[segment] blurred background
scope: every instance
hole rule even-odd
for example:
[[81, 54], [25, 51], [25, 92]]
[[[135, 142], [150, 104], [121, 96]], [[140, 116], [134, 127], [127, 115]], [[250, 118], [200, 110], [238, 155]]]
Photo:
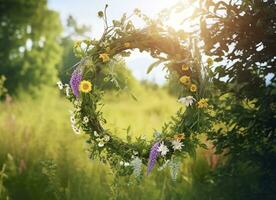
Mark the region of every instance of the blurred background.
[[[100, 1], [94, 0], [0, 0], [0, 156], [0, 200], [47, 200], [64, 199], [68, 200], [115, 199], [247, 199], [254, 199], [249, 193], [258, 188], [256, 170], [240, 165], [239, 178], [229, 176], [221, 182], [214, 182], [219, 174], [213, 175], [219, 161], [224, 161], [211, 148], [205, 149], [199, 149], [196, 159], [188, 159], [183, 163], [180, 177], [176, 181], [170, 180], [169, 171], [155, 172], [138, 183], [127, 178], [115, 178], [109, 167], [95, 160], [90, 160], [86, 151], [86, 135], [75, 135], [71, 129], [69, 113], [71, 106], [59, 92], [56, 85], [57, 80], [68, 83], [72, 66], [79, 60], [74, 56], [73, 49], [75, 41], [87, 38], [99, 38], [103, 30], [103, 23], [97, 16], [97, 11], [102, 10], [107, 3], [109, 20], [120, 18], [123, 13], [131, 13], [135, 8], [139, 8], [142, 12], [153, 18], [158, 18], [157, 14], [164, 9], [176, 4], [178, 0], [141, 0], [137, 1], [117, 0]], [[129, 126], [133, 137], [142, 135], [150, 139], [155, 130], [160, 130], [162, 126], [182, 106], [177, 103], [176, 89], [170, 82], [166, 81], [166, 73], [160, 65], [149, 74], [146, 73], [148, 67], [153, 61], [150, 55], [134, 51], [131, 56], [117, 63], [115, 69], [119, 80], [127, 80], [127, 85], [133, 94], [139, 97], [137, 101], [133, 100], [128, 93], [117, 93], [114, 86], [110, 85], [105, 86], [106, 93], [104, 97], [104, 115], [108, 122], [107, 127], [124, 139]], [[189, 30], [192, 26], [188, 22], [180, 24], [186, 13], [182, 13], [182, 18], [175, 18], [170, 21], [170, 25], [175, 28]], [[234, 195], [229, 197], [238, 187], [242, 188]], [[139, 27], [144, 25], [139, 21], [133, 21]]]

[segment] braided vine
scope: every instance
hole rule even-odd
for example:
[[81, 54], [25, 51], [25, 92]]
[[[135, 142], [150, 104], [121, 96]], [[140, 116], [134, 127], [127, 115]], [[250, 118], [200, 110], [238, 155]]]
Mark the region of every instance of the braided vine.
[[[99, 17], [103, 19], [105, 27], [102, 37], [98, 40], [85, 40], [77, 42], [74, 47], [75, 54], [80, 57], [80, 61], [74, 66], [74, 70], [71, 76], [70, 84], [63, 85], [60, 81], [58, 85], [75, 107], [71, 114], [72, 127], [77, 134], [83, 132], [89, 135], [88, 141], [91, 158], [98, 158], [104, 162], [109, 164], [119, 175], [129, 175], [133, 174], [137, 177], [141, 177], [144, 167], [149, 175], [157, 162], [161, 169], [168, 165], [175, 168], [180, 163], [182, 158], [195, 155], [195, 152], [198, 145], [203, 145], [200, 141], [198, 135], [208, 128], [208, 123], [202, 123], [206, 117], [208, 105], [207, 95], [205, 87], [208, 82], [207, 74], [202, 65], [199, 58], [191, 51], [191, 47], [187, 35], [184, 31], [178, 31], [166, 26], [159, 19], [158, 21], [150, 19], [136, 9], [133, 15], [137, 16], [145, 21], [145, 28], [136, 28], [132, 23], [131, 18], [125, 15], [119, 20], [113, 20], [112, 25], [108, 25], [105, 8], [104, 12], [98, 12]], [[103, 89], [95, 83], [102, 81], [106, 81], [114, 83], [118, 89], [121, 89], [120, 85], [113, 74], [107, 74], [105, 80], [99, 80], [98, 74], [105, 68], [112, 68], [119, 58], [129, 56], [133, 49], [149, 52], [157, 61], [150, 66], [148, 72], [154, 67], [162, 63], [171, 75], [170, 78], [177, 78], [181, 86], [180, 97], [178, 101], [185, 105], [172, 118], [172, 120], [164, 125], [161, 132], [156, 132], [152, 140], [148, 141], [142, 137], [138, 137], [135, 141], [121, 139], [105, 128], [106, 121], [103, 116], [101, 109], [103, 105], [102, 100], [104, 93]]]

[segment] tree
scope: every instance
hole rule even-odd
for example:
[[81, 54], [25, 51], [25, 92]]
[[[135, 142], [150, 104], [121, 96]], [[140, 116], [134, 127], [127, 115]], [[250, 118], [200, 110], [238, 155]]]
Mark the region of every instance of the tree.
[[[216, 147], [218, 153], [226, 152], [228, 156], [228, 163], [224, 166], [223, 171], [219, 171], [221, 177], [217, 179], [219, 187], [226, 186], [225, 182], [226, 178], [242, 176], [244, 172], [244, 167], [255, 176], [256, 182], [241, 185], [234, 183], [244, 193], [239, 195], [239, 198], [245, 197], [251, 199], [271, 199], [275, 198], [276, 177], [275, 165], [276, 167], [276, 118], [275, 120], [276, 109], [275, 105], [276, 99], [275, 76], [276, 68], [276, 56], [275, 52], [276, 46], [276, 2], [271, 0], [265, 1], [231, 1], [227, 3], [220, 1], [219, 2], [208, 0], [204, 9], [201, 21], [201, 37], [204, 42], [204, 49], [206, 54], [214, 57], [218, 65], [215, 69], [213, 75], [214, 86], [220, 90], [219, 95], [214, 95], [214, 108], [216, 115], [213, 120], [216, 122], [224, 124], [225, 126], [217, 129], [210, 130], [209, 135], [209, 139], [213, 141]], [[229, 199], [233, 199], [232, 195]]]
[[62, 50], [59, 44], [59, 36], [62, 30], [60, 21], [57, 13], [48, 9], [46, 0], [13, 0], [9, 1], [5, 0], [1, 0], [0, 7], [0, 19], [1, 23], [0, 28], [0, 46], [1, 50], [0, 55], [0, 73], [7, 77], [6, 86], [10, 93], [15, 94], [20, 89], [27, 90], [29, 91], [39, 87], [45, 84], [51, 85], [57, 77], [57, 73], [56, 66], [60, 59]]

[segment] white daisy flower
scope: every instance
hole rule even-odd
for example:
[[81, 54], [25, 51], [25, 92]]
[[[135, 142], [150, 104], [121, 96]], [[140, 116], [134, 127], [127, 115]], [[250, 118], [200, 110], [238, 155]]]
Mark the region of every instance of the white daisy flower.
[[98, 147], [99, 145], [99, 147], [103, 147], [105, 145], [105, 141], [104, 143], [103, 139], [99, 139]]
[[89, 121], [89, 119], [86, 115], [83, 119], [84, 124], [87, 124]]
[[67, 84], [65, 84], [65, 88], [66, 96], [69, 97], [70, 95], [70, 86]]
[[129, 162], [125, 162], [124, 165], [125, 167], [130, 166], [130, 163]]
[[104, 137], [104, 141], [107, 142], [110, 140], [110, 136], [106, 135]]
[[61, 91], [63, 88], [63, 83], [60, 81], [58, 81], [57, 84], [58, 87]]
[[72, 124], [75, 124], [76, 123], [75, 116], [72, 114], [71, 113], [70, 120]]
[[99, 137], [99, 133], [98, 135], [97, 131], [95, 131], [93, 132], [95, 137]]
[[77, 127], [73, 125], [72, 126], [73, 131], [77, 134], [80, 134], [81, 132], [81, 130]]
[[191, 106], [194, 102], [195, 100], [196, 102], [195, 98], [192, 97], [194, 96], [189, 96], [185, 97], [180, 97], [182, 98], [178, 99], [178, 102], [186, 106], [186, 107]]
[[122, 161], [121, 160], [119, 164], [122, 166], [124, 165], [124, 162]]
[[173, 147], [174, 151], [178, 150], [182, 150], [183, 144], [183, 143], [178, 140], [173, 140], [172, 143], [172, 147], [173, 145], [172, 149]]
[[157, 151], [161, 153], [162, 156], [165, 156], [169, 151], [169, 150], [165, 144], [164, 146], [164, 142], [161, 142], [160, 146], [158, 147]]

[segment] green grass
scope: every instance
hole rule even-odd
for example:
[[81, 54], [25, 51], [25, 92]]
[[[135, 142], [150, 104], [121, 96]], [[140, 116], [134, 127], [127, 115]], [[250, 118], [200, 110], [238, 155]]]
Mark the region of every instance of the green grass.
[[[59, 96], [56, 90], [50, 89], [45, 89], [40, 97], [34, 99], [24, 94], [20, 99], [9, 104], [5, 103], [0, 103], [0, 168], [6, 167], [0, 175], [0, 199], [29, 200], [59, 200], [123, 199], [194, 199], [193, 186], [195, 180], [199, 180], [206, 175], [209, 168], [204, 158], [199, 162], [187, 159], [182, 168], [182, 172], [176, 182], [171, 181], [168, 170], [158, 172], [154, 171], [150, 176], [145, 178], [139, 183], [131, 177], [115, 179], [109, 167], [94, 160], [89, 160], [86, 151], [86, 135], [75, 135], [71, 129], [69, 119], [69, 110], [71, 106], [64, 98]], [[160, 130], [162, 124], [170, 118], [180, 106], [173, 97], [169, 96], [166, 92], [160, 89], [155, 90], [140, 88], [136, 94], [138, 101], [131, 99], [127, 93], [117, 96], [113, 93], [107, 94], [104, 99], [105, 103], [104, 114], [109, 122], [105, 126], [122, 137], [126, 135], [124, 130], [131, 124], [133, 136], [144, 134], [147, 138], [151, 137], [154, 129]]]

